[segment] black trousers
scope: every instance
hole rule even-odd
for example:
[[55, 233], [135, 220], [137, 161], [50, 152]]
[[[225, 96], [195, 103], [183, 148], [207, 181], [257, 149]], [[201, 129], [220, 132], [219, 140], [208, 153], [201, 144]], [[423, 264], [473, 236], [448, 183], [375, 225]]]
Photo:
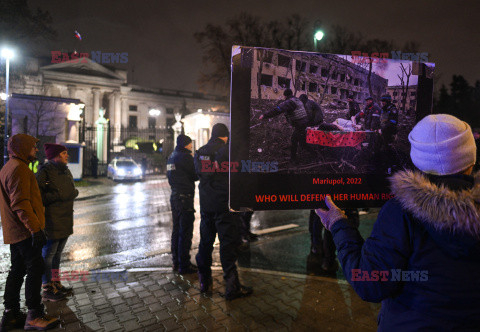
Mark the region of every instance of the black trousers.
[[201, 211], [201, 216], [200, 233], [201, 237], [198, 252], [196, 256], [196, 260], [199, 271], [203, 278], [211, 278], [211, 270], [213, 246], [217, 232], [220, 242], [220, 258], [224, 275], [224, 279], [226, 283], [226, 294], [233, 292], [240, 286], [236, 264], [238, 256], [238, 247], [241, 242], [239, 227], [240, 220], [238, 214], [227, 211], [223, 212], [209, 212]]
[[171, 248], [173, 265], [178, 266], [180, 270], [187, 268], [190, 264], [190, 251], [192, 242], [194, 219], [194, 199], [193, 195], [176, 194], [171, 196], [170, 200], [172, 212], [172, 217], [173, 223], [171, 239]]
[[313, 153], [313, 149], [306, 143], [306, 125], [302, 126], [298, 126], [294, 127], [294, 130], [291, 137], [291, 159], [295, 159], [297, 154], [297, 150], [299, 145], [306, 150]]
[[250, 233], [251, 225], [251, 221], [253, 214], [253, 212], [242, 212], [241, 214], [240, 212], [241, 226], [241, 233], [243, 237], [248, 237]]
[[313, 209], [310, 212], [309, 224], [309, 228], [311, 240], [311, 245], [315, 252], [321, 256], [325, 257], [326, 260], [333, 262], [336, 257], [336, 249], [331, 232], [325, 229], [319, 217]]
[[44, 272], [44, 261], [42, 255], [42, 248], [36, 248], [32, 246], [32, 239], [28, 238], [20, 242], [14, 244], [10, 244], [11, 262], [11, 267], [7, 277], [4, 296], [4, 305], [6, 309], [13, 309], [15, 310], [20, 308], [20, 292], [24, 279], [26, 274], [25, 291], [26, 304], [29, 310], [36, 310], [43, 309], [41, 298], [41, 294], [42, 276]]
[[[332, 234], [330, 231], [326, 230], [321, 222], [320, 217], [316, 214], [314, 210], [311, 210], [309, 220], [309, 233], [310, 231], [312, 249], [313, 249], [322, 256], [324, 256], [327, 261], [332, 262], [336, 259], [336, 249]], [[346, 208], [345, 213], [348, 219], [354, 222], [357, 228], [359, 225], [359, 216], [358, 209]]]

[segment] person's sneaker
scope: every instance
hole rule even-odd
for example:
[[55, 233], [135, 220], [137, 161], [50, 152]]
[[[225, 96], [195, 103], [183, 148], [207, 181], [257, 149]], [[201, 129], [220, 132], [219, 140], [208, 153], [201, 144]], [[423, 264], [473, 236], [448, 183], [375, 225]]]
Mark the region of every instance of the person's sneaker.
[[205, 293], [209, 292], [212, 289], [213, 283], [212, 279], [213, 278], [204, 276], [199, 273], [198, 274], [200, 285], [200, 291], [201, 293]]
[[50, 283], [42, 285], [43, 291], [42, 297], [43, 301], [50, 301], [54, 302], [59, 301], [66, 299], [66, 294], [58, 290]]
[[73, 293], [73, 287], [66, 287], [59, 281], [53, 281], [52, 283], [55, 288], [59, 291], [63, 293], [68, 295]]
[[181, 268], [181, 266], [178, 271], [179, 273], [179, 274], [183, 275], [196, 273], [198, 272], [198, 268], [194, 265], [190, 263], [190, 265], [185, 268]]
[[0, 327], [0, 332], [4, 332], [9, 331], [14, 329], [18, 329], [23, 327], [27, 316], [23, 311], [19, 310], [11, 310], [7, 311], [4, 311]]
[[27, 316], [24, 327], [24, 330], [40, 330], [42, 331], [56, 327], [59, 323], [59, 319], [54, 317], [49, 316], [44, 313], [43, 310], [29, 310]]
[[246, 297], [252, 294], [253, 292], [253, 288], [241, 285], [234, 291], [229, 293], [226, 293], [225, 295], [225, 299], [229, 301], [239, 298]]

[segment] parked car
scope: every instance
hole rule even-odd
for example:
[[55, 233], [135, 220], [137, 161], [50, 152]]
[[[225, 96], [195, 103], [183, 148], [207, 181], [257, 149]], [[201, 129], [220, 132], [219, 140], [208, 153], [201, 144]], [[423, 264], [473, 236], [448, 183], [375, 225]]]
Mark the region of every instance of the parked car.
[[108, 166], [107, 177], [115, 181], [120, 180], [141, 180], [143, 173], [141, 168], [132, 158], [128, 158], [122, 157], [124, 158], [114, 158]]

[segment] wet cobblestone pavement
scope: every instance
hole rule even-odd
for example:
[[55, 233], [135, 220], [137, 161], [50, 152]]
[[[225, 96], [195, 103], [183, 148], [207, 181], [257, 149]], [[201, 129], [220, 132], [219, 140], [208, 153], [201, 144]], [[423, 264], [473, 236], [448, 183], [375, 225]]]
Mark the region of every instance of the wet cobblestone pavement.
[[227, 302], [221, 295], [223, 288], [221, 271], [214, 271], [214, 279], [213, 292], [207, 295], [200, 294], [196, 275], [186, 276], [160, 271], [128, 272], [123, 279], [111, 277], [119, 274], [106, 274], [93, 280], [70, 282], [75, 295], [67, 300], [56, 302], [46, 302], [47, 314], [60, 317], [61, 325], [53, 331], [246, 331], [376, 331], [376, 317], [379, 306], [362, 301], [345, 282], [327, 278], [265, 272], [242, 269], [239, 274], [244, 285], [251, 285], [255, 288], [252, 296]]

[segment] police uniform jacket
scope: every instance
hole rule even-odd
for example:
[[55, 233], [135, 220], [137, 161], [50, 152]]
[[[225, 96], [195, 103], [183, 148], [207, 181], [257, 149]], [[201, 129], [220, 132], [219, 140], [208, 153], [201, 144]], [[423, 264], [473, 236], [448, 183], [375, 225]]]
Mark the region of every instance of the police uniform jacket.
[[[207, 144], [197, 150], [195, 158], [196, 170], [200, 180], [199, 186], [200, 202], [201, 211], [208, 212], [228, 212], [228, 189], [229, 191], [228, 174], [229, 148], [221, 138], [211, 138]], [[203, 167], [199, 164], [201, 161], [206, 162], [209, 167]]]
[[195, 172], [194, 162], [191, 153], [191, 151], [183, 147], [177, 146], [173, 152], [169, 157], [167, 163], [167, 175], [168, 181], [172, 189], [172, 195], [184, 194], [187, 195], [194, 195], [195, 189], [195, 182], [198, 178]]

